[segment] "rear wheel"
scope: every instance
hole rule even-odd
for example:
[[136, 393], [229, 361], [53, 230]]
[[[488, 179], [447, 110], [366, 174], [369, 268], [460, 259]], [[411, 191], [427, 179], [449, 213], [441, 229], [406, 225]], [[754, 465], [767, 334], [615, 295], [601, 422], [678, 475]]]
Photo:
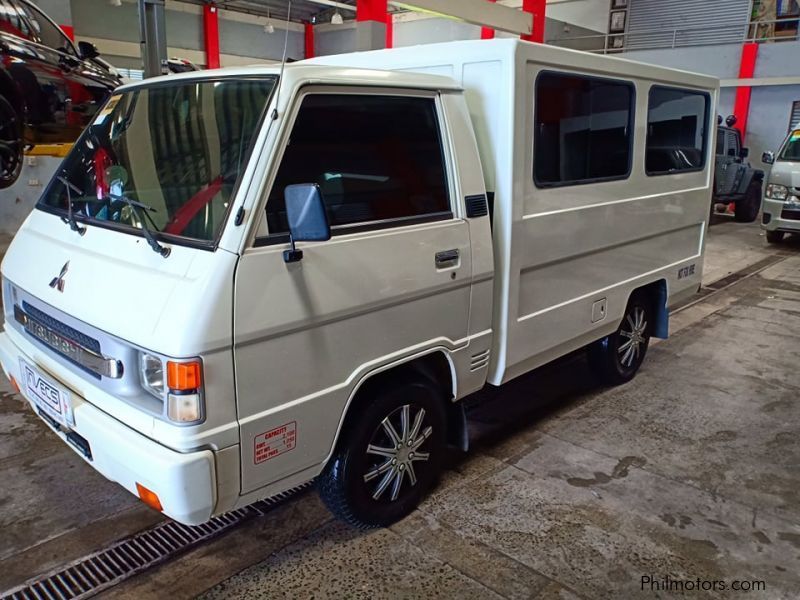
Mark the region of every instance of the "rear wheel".
[[590, 365], [595, 373], [604, 383], [616, 385], [628, 382], [633, 378], [644, 360], [651, 334], [653, 317], [651, 303], [645, 293], [635, 293], [629, 301], [621, 322], [616, 332], [592, 344], [588, 350], [588, 354]]
[[22, 124], [21, 119], [12, 105], [6, 98], [0, 95], [0, 189], [9, 187], [17, 180], [21, 171], [23, 160], [23, 153]]
[[785, 232], [781, 231], [766, 231], [766, 238], [769, 243], [776, 244], [782, 242], [785, 234]]
[[754, 222], [759, 212], [761, 201], [762, 186], [760, 181], [752, 181], [746, 191], [744, 198], [736, 202], [735, 209], [735, 220], [738, 222]]
[[441, 393], [424, 379], [408, 381], [398, 381], [366, 392], [368, 404], [358, 411], [344, 429], [336, 451], [318, 479], [318, 487], [321, 498], [334, 515], [353, 526], [364, 529], [390, 525], [412, 512], [436, 481], [440, 472], [445, 445], [445, 412]]

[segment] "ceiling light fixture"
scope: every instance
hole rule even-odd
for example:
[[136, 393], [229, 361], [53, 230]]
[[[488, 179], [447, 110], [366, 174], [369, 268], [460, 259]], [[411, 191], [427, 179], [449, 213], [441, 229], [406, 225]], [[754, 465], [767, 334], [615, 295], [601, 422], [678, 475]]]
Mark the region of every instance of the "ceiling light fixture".
[[118, 7], [122, 6], [122, 0], [109, 0], [109, 3], [111, 6]]
[[268, 34], [273, 34], [275, 30], [273, 25], [271, 21], [270, 13], [268, 7], [267, 12], [267, 21], [265, 25], [264, 26], [264, 32]]
[[343, 18], [341, 14], [337, 8], [331, 19], [331, 24], [336, 25], [342, 25], [344, 22]]

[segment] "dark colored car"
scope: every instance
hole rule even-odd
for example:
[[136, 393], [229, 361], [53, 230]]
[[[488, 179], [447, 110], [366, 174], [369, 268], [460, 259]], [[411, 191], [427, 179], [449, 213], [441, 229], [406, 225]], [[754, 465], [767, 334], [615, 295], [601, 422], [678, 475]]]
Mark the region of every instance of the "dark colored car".
[[74, 142], [113, 90], [121, 83], [120, 79], [93, 61], [99, 55], [96, 46], [86, 42], [80, 42], [77, 49], [63, 31], [39, 9], [27, 0], [0, 0], [0, 189], [11, 186], [18, 178], [22, 165], [24, 147], [39, 144]]
[[764, 171], [753, 167], [745, 160], [749, 154], [748, 148], [742, 146], [741, 133], [734, 127], [735, 117], [727, 117], [726, 126], [718, 123], [712, 204], [726, 204], [735, 203], [734, 220], [741, 222], [754, 222], [760, 209], [764, 176]]

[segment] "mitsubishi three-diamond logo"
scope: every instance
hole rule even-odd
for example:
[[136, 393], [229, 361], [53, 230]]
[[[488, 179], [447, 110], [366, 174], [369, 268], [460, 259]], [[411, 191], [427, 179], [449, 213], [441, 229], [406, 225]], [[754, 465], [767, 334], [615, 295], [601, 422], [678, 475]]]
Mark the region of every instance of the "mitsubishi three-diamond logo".
[[56, 289], [63, 294], [65, 282], [64, 278], [68, 271], [69, 265], [69, 260], [62, 267], [59, 275], [51, 280], [49, 287]]

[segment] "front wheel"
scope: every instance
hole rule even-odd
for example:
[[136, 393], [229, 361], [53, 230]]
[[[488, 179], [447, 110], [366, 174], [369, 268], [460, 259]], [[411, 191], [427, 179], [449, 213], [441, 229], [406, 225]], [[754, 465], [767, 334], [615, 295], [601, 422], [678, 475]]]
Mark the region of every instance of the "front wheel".
[[761, 202], [762, 189], [761, 182], [757, 181], [752, 181], [747, 188], [744, 198], [736, 202], [735, 209], [735, 213], [734, 217], [737, 222], [744, 222], [749, 223], [755, 221], [759, 211]]
[[398, 381], [367, 391], [366, 401], [343, 429], [337, 449], [318, 480], [318, 490], [323, 501], [334, 515], [353, 526], [364, 529], [390, 525], [411, 513], [435, 483], [440, 473], [445, 444], [445, 413], [441, 393], [424, 379], [407, 381]]
[[777, 231], [766, 231], [766, 238], [768, 243], [775, 244], [782, 242], [784, 238], [785, 232], [775, 230]]
[[617, 331], [589, 346], [588, 355], [590, 366], [602, 382], [612, 385], [617, 385], [628, 382], [634, 377], [644, 360], [651, 336], [653, 316], [651, 305], [647, 296], [641, 293], [635, 293], [629, 301]]
[[19, 176], [22, 168], [24, 146], [22, 136], [23, 129], [21, 119], [14, 108], [7, 99], [0, 95], [0, 189], [4, 189], [15, 183]]

